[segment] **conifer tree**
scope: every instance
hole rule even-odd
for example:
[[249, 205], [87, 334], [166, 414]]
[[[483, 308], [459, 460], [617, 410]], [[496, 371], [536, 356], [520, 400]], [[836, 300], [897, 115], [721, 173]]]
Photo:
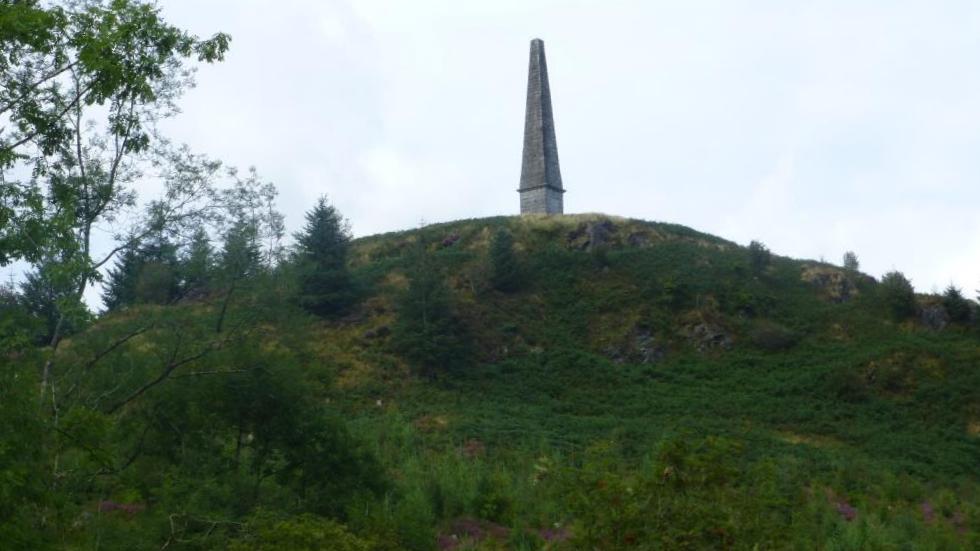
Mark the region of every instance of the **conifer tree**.
[[500, 291], [507, 292], [515, 290], [519, 284], [519, 268], [513, 247], [513, 237], [506, 229], [502, 228], [496, 232], [491, 241], [489, 250], [490, 264], [490, 280], [493, 287]]
[[164, 237], [158, 237], [137, 248], [126, 249], [117, 260], [115, 266], [109, 273], [103, 302], [107, 310], [113, 310], [137, 303], [166, 304], [176, 299], [179, 295], [178, 263], [175, 246]]
[[755, 273], [762, 273], [769, 265], [771, 261], [771, 254], [769, 249], [761, 242], [753, 240], [748, 247], [748, 253], [750, 266]]
[[295, 236], [297, 241], [295, 257], [299, 275], [299, 303], [304, 309], [318, 316], [331, 317], [343, 314], [353, 301], [354, 294], [347, 266], [347, 258], [351, 236], [348, 224], [334, 206], [329, 204], [322, 196], [312, 210], [306, 213], [306, 223], [302, 231]]
[[239, 220], [234, 222], [225, 234], [223, 248], [220, 258], [220, 271], [226, 285], [234, 286], [237, 282], [254, 277], [262, 271], [262, 254], [258, 239], [258, 229], [255, 224], [246, 220]]
[[901, 272], [893, 271], [884, 275], [880, 284], [880, 292], [893, 317], [899, 321], [910, 317], [916, 313], [916, 305], [914, 289], [910, 281]]
[[35, 270], [27, 274], [24, 281], [20, 285], [20, 300], [23, 307], [37, 322], [41, 328], [35, 342], [39, 344], [48, 344], [54, 334], [69, 335], [81, 329], [90, 314], [74, 290], [74, 282], [64, 277], [65, 271], [60, 269], [55, 262], [49, 261], [39, 265]]
[[214, 267], [214, 251], [207, 233], [202, 227], [195, 231], [182, 257], [180, 266], [183, 294], [200, 294], [207, 291], [212, 282]]
[[843, 257], [843, 267], [847, 270], [855, 272], [859, 270], [859, 262], [856, 254], [851, 251], [846, 251]]
[[951, 321], [961, 323], [968, 322], [971, 317], [971, 306], [960, 290], [950, 283], [943, 295], [942, 303]]
[[409, 261], [408, 272], [409, 284], [399, 303], [398, 318], [392, 329], [392, 342], [398, 352], [408, 359], [419, 374], [430, 379], [436, 378], [439, 373], [450, 371], [466, 363], [466, 341], [464, 332], [454, 315], [451, 293], [442, 274], [421, 238]]
[[125, 305], [132, 304], [135, 300], [135, 289], [141, 267], [141, 262], [138, 251], [134, 248], [124, 250], [117, 259], [113, 268], [109, 271], [103, 296], [103, 303], [107, 311], [115, 310]]

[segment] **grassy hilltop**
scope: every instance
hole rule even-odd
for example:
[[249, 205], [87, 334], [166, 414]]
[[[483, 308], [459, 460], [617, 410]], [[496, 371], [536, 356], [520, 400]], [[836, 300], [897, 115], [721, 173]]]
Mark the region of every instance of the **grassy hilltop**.
[[[399, 370], [354, 359], [339, 375], [342, 389], [385, 401], [385, 408], [407, 414], [416, 409], [448, 417], [447, 432], [510, 446], [543, 444], [574, 448], [597, 438], [614, 437], [641, 446], [683, 428], [751, 436], [788, 450], [811, 447], [815, 453], [851, 454], [928, 477], [972, 475], [979, 448], [977, 439], [980, 344], [972, 328], [952, 326], [935, 332], [912, 320], [893, 321], [871, 277], [827, 265], [778, 257], [757, 274], [749, 267], [745, 248], [680, 226], [589, 215], [554, 218], [498, 218], [437, 225], [420, 230], [365, 238], [354, 242], [354, 269], [373, 293], [337, 336], [329, 327], [323, 341], [340, 341], [360, 355], [385, 349], [384, 339], [371, 338], [393, 322], [399, 294], [405, 286], [402, 251], [423, 236], [436, 259], [446, 266], [456, 308], [470, 335], [472, 362], [434, 385], [409, 379], [391, 385]], [[500, 226], [513, 232], [522, 261], [522, 288], [507, 294], [486, 288], [486, 248], [491, 235]], [[601, 233], [599, 246], [589, 242], [590, 234]]]
[[[975, 328], [951, 326], [937, 332], [912, 319], [895, 321], [873, 278], [822, 263], [776, 257], [760, 271], [753, 270], [745, 247], [680, 226], [594, 215], [554, 217], [505, 217], [457, 222], [356, 240], [353, 253], [355, 272], [372, 293], [342, 331], [324, 327], [323, 345], [345, 350], [335, 395], [365, 432], [407, 439], [381, 450], [393, 466], [408, 463], [414, 471], [405, 479], [421, 493], [434, 491], [425, 484], [464, 485], [438, 490], [464, 492], [442, 517], [481, 514], [472, 505], [480, 477], [504, 476], [516, 519], [556, 513], [555, 503], [539, 504], [533, 490], [536, 461], [579, 462], [597, 447], [613, 458], [614, 469], [635, 468], [626, 478], [661, 475], [648, 471], [665, 446], [680, 445], [723, 456], [722, 464], [738, 469], [766, 468], [783, 484], [799, 485], [784, 497], [810, 496], [786, 507], [858, 508], [859, 517], [822, 526], [823, 545], [864, 546], [872, 541], [898, 543], [943, 530], [941, 521], [924, 522], [922, 508], [959, 494], [961, 510], [947, 510], [946, 528], [958, 533], [975, 494], [980, 452], [980, 343]], [[446, 271], [458, 316], [468, 331], [471, 359], [433, 383], [411, 377], [403, 362], [388, 354], [385, 334], [395, 320], [398, 300], [405, 287], [405, 253], [420, 239]], [[515, 292], [503, 293], [487, 288], [488, 242], [499, 227], [513, 234], [522, 269], [522, 284]], [[610, 502], [588, 499], [589, 507], [634, 507], [611, 495]], [[480, 454], [480, 468], [456, 457]], [[762, 536], [780, 528], [767, 523]], [[756, 492], [749, 482], [738, 491]]]
[[[4, 470], [22, 478], [36, 466], [60, 483], [18, 479], [0, 487], [43, 497], [54, 547], [241, 549], [606, 549], [971, 548], [980, 534], [980, 336], [974, 323], [953, 323], [933, 329], [918, 316], [895, 318], [880, 284], [871, 277], [819, 262], [751, 256], [746, 247], [684, 227], [598, 215], [503, 217], [455, 222], [354, 240], [350, 253], [351, 276], [360, 296], [348, 315], [324, 322], [292, 307], [289, 274], [272, 275], [232, 292], [194, 297], [169, 306], [135, 306], [106, 316], [61, 347], [57, 384], [66, 389], [54, 440], [29, 420], [8, 453], [32, 450], [34, 466]], [[397, 343], [405, 329], [404, 299], [421, 259], [446, 287], [454, 334], [438, 369], [426, 369]], [[501, 227], [513, 237], [517, 271], [514, 288], [505, 292], [491, 286], [490, 242]], [[18, 352], [20, 399], [0, 406], [0, 415], [13, 420], [18, 404], [35, 404], [33, 369], [44, 352]], [[24, 537], [32, 521], [24, 520], [10, 537]], [[918, 296], [921, 309], [936, 304], [937, 297]]]

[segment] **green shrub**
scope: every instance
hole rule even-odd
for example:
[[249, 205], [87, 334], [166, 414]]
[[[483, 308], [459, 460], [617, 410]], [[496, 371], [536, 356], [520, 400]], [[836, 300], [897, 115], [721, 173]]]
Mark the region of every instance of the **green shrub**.
[[565, 473], [561, 481], [570, 512], [575, 520], [568, 549], [716, 549], [759, 544], [763, 547], [786, 547], [787, 528], [791, 521], [785, 513], [787, 505], [799, 495], [787, 495], [768, 481], [771, 472], [747, 468], [741, 464], [742, 449], [738, 443], [725, 439], [710, 437], [698, 440], [675, 438], [663, 443], [653, 464], [636, 469], [623, 468], [622, 459], [613, 454], [611, 445], [601, 445], [591, 448], [584, 464]]
[[757, 274], [761, 273], [771, 264], [771, 253], [767, 247], [759, 241], [753, 240], [748, 247], [748, 257], [750, 268]]
[[374, 548], [369, 542], [350, 533], [345, 526], [332, 520], [306, 514], [293, 517], [281, 517], [266, 513], [255, 513], [246, 523], [240, 537], [232, 541], [228, 547], [229, 551], [370, 551]]
[[474, 510], [480, 518], [500, 523], [508, 523], [512, 520], [514, 511], [514, 504], [508, 492], [507, 478], [498, 471], [482, 476], [477, 485], [476, 494], [473, 506]]
[[409, 361], [420, 375], [432, 379], [443, 373], [458, 369], [469, 361], [469, 349], [467, 336], [463, 326], [454, 313], [451, 292], [446, 283], [443, 273], [432, 254], [425, 250], [425, 243], [420, 243], [410, 258], [408, 270], [409, 284], [399, 301], [397, 319], [392, 329], [392, 343], [396, 351]]
[[777, 323], [767, 320], [760, 320], [754, 324], [749, 333], [749, 339], [752, 344], [764, 350], [773, 351], [785, 350], [794, 346], [799, 341], [799, 335], [795, 332]]
[[959, 289], [952, 285], [949, 285], [943, 294], [942, 303], [951, 321], [957, 323], [965, 323], [970, 321], [972, 314], [972, 309], [968, 300], [964, 297]]
[[917, 309], [914, 289], [910, 281], [900, 272], [894, 270], [884, 275], [879, 286], [879, 293], [893, 318], [900, 321], [915, 315]]
[[513, 246], [513, 238], [510, 232], [503, 228], [499, 228], [491, 240], [489, 249], [490, 271], [490, 280], [492, 287], [500, 291], [509, 292], [516, 290], [519, 286], [520, 280], [520, 272]]

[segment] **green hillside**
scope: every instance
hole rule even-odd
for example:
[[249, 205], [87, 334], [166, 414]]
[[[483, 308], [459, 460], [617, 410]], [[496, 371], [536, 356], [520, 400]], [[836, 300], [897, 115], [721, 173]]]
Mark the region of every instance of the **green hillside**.
[[[37, 366], [46, 358], [44, 349], [12, 348], [0, 415], [10, 421], [0, 451], [8, 541], [35, 541], [56, 548], [305, 549], [920, 549], [976, 548], [980, 543], [980, 333], [973, 322], [934, 323], [942, 298], [919, 295], [916, 315], [896, 315], [884, 286], [867, 275], [823, 263], [772, 256], [682, 226], [597, 215], [503, 217], [455, 222], [354, 240], [348, 260], [356, 301], [345, 315], [331, 320], [309, 316], [295, 306], [295, 277], [288, 266], [226, 291], [212, 291], [165, 306], [137, 305], [106, 315], [58, 349], [54, 430], [36, 417]], [[490, 244], [501, 229], [513, 238], [514, 269], [509, 290], [495, 289]], [[411, 295], [425, 277], [432, 278], [429, 299], [446, 307], [447, 321], [409, 318]]]

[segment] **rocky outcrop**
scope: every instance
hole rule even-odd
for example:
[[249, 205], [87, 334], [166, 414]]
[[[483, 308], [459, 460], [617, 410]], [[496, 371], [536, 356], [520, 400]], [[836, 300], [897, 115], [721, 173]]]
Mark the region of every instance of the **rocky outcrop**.
[[663, 359], [666, 355], [666, 349], [661, 345], [657, 341], [648, 329], [639, 329], [634, 332], [633, 342], [634, 362], [641, 364], [653, 364]]
[[696, 348], [702, 352], [714, 349], [729, 350], [734, 344], [734, 335], [722, 322], [719, 315], [713, 314], [705, 314], [694, 310], [686, 316], [678, 333], [689, 341]]
[[580, 224], [571, 232], [568, 235], [567, 241], [570, 248], [587, 251], [591, 251], [603, 246], [610, 244], [611, 239], [618, 229], [616, 225], [609, 219], [601, 219], [594, 221], [584, 222]]
[[829, 266], [822, 266], [808, 265], [803, 267], [801, 275], [802, 281], [809, 283], [820, 289], [827, 299], [833, 302], [840, 303], [845, 302], [857, 296], [859, 292], [851, 274], [840, 269]]
[[651, 332], [649, 329], [639, 327], [634, 329], [625, 346], [610, 346], [603, 349], [603, 354], [616, 364], [628, 363], [646, 365], [657, 363], [666, 357], [666, 349]]
[[386, 325], [381, 325], [379, 327], [365, 331], [361, 337], [368, 340], [374, 339], [383, 338], [390, 334], [390, 328]]
[[648, 247], [652, 242], [652, 238], [648, 233], [640, 232], [632, 232], [627, 238], [627, 243], [630, 247], [641, 248]]
[[696, 347], [700, 351], [706, 351], [710, 349], [720, 349], [727, 350], [731, 348], [734, 343], [734, 340], [730, 333], [722, 326], [705, 321], [684, 328], [683, 333]]
[[944, 306], [940, 303], [923, 304], [920, 308], [919, 319], [921, 324], [930, 329], [937, 331], [943, 330], [950, 322], [950, 317]]

